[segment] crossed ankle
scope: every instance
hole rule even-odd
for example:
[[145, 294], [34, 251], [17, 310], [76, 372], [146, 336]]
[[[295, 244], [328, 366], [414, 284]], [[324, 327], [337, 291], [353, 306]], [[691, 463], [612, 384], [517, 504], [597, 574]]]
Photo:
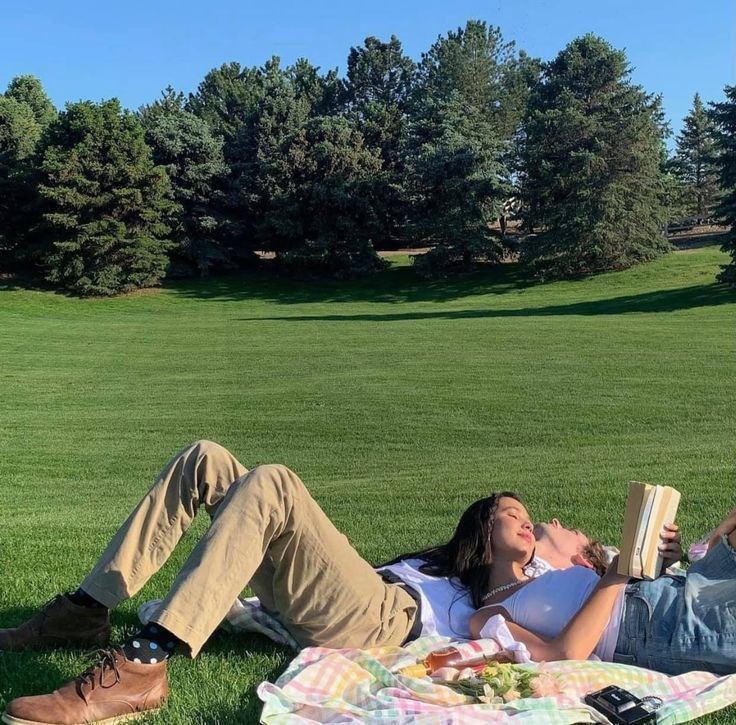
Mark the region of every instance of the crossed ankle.
[[176, 636], [161, 626], [154, 623], [150, 623], [128, 640], [122, 647], [123, 655], [130, 661], [140, 664], [155, 664], [167, 659], [171, 656], [180, 642]]
[[81, 606], [94, 609], [107, 609], [106, 606], [95, 599], [81, 588], [79, 588], [73, 592], [67, 593], [66, 596], [70, 601], [78, 606]]

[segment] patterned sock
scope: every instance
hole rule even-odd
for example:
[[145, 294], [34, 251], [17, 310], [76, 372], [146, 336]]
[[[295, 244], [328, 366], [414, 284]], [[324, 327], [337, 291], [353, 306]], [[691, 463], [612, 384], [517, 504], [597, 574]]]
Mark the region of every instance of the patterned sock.
[[88, 594], [83, 589], [79, 588], [76, 591], [66, 594], [67, 598], [76, 605], [91, 608], [107, 608], [102, 604]]
[[123, 652], [126, 659], [143, 664], [153, 664], [169, 658], [180, 641], [177, 637], [159, 625], [149, 623], [122, 646]]

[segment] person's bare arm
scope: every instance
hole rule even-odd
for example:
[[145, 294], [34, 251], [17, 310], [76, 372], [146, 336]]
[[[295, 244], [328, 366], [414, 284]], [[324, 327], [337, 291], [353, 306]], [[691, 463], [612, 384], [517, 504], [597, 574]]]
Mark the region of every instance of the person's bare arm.
[[587, 659], [595, 648], [605, 628], [620, 590], [628, 582], [628, 578], [617, 574], [617, 558], [616, 558], [584, 604], [558, 636], [552, 639], [546, 639], [531, 631], [509, 620], [501, 607], [487, 607], [479, 610], [471, 617], [471, 632], [474, 637], [478, 637], [483, 626], [490, 617], [496, 614], [504, 614], [511, 633], [516, 640], [525, 644], [533, 660], [538, 661], [551, 661], [565, 659]]

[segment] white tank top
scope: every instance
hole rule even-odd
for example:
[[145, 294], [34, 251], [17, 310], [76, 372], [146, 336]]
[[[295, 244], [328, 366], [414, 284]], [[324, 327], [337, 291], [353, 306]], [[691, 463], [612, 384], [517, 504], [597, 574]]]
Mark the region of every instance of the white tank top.
[[454, 638], [471, 639], [469, 625], [470, 619], [475, 610], [471, 603], [468, 592], [458, 580], [453, 580], [442, 577], [435, 577], [422, 573], [419, 569], [425, 562], [418, 559], [409, 559], [378, 569], [379, 573], [388, 570], [419, 593], [421, 601], [421, 635], [440, 635]]
[[[554, 638], [560, 633], [589, 597], [600, 578], [594, 571], [582, 566], [574, 566], [568, 569], [548, 571], [517, 590], [504, 600], [496, 605], [505, 609], [513, 622], [543, 637]], [[609, 620], [593, 653], [603, 661], [612, 661], [622, 618], [624, 593], [622, 588], [612, 610]]]

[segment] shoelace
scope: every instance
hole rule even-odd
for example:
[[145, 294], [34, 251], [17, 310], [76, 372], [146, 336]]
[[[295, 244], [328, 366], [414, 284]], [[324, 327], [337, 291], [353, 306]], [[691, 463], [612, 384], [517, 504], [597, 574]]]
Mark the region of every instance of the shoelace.
[[[117, 663], [117, 659], [121, 654], [120, 648], [110, 648], [97, 650], [97, 661], [76, 678], [77, 690], [81, 697], [86, 700], [85, 689], [94, 690], [98, 683], [100, 687], [110, 688], [114, 686], [120, 682], [121, 678]], [[104, 684], [104, 676], [107, 669], [114, 671], [115, 677], [115, 681], [107, 685]], [[99, 671], [99, 684], [96, 680], [95, 674]]]

